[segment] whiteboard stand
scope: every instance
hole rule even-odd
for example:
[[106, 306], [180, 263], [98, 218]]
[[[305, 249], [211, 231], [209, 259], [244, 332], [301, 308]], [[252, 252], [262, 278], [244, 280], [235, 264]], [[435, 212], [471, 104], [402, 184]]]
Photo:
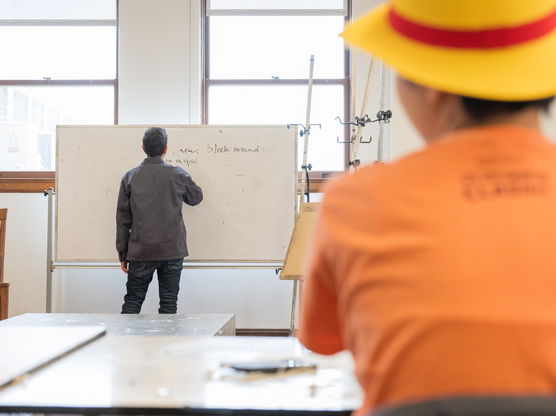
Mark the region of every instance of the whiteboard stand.
[[[54, 220], [53, 199], [56, 194], [55, 189], [49, 188], [43, 192], [48, 199], [47, 235], [46, 260], [46, 313], [52, 313], [52, 301], [53, 273], [55, 269], [120, 269], [120, 263], [82, 262], [76, 263], [64, 262], [56, 262], [54, 258], [54, 249], [55, 233]], [[229, 262], [211, 263], [191, 262], [183, 265], [183, 269], [220, 269], [224, 268], [229, 269], [278, 269], [283, 267], [283, 262], [261, 262], [245, 263]], [[294, 287], [294, 294], [298, 288]], [[295, 293], [294, 295], [294, 306], [295, 304]]]
[[[189, 225], [187, 232], [192, 244], [189, 248], [191, 254], [184, 263], [184, 268], [249, 269], [280, 268], [284, 260], [284, 251], [293, 229], [297, 207], [297, 153], [298, 131], [282, 125], [263, 125], [251, 126], [229, 125], [163, 125], [172, 137], [174, 151], [169, 153], [168, 163], [183, 167], [200, 183], [206, 196], [202, 210], [184, 208]], [[102, 126], [57, 126], [56, 185], [50, 196], [49, 227], [47, 258], [47, 311], [57, 309], [51, 299], [56, 291], [53, 283], [55, 269], [79, 269], [120, 268], [114, 247], [115, 231], [113, 220], [121, 175], [145, 156], [138, 145], [138, 139], [150, 125]], [[272, 171], [276, 177], [272, 187], [265, 186], [260, 171]], [[257, 201], [245, 197], [252, 193], [256, 194]], [[105, 153], [98, 149], [113, 148], [113, 152]], [[261, 244], [261, 236], [273, 236]], [[215, 180], [215, 173], [227, 180]], [[248, 222], [249, 227], [237, 227], [244, 222]], [[269, 221], [269, 212], [274, 212], [273, 219]]]

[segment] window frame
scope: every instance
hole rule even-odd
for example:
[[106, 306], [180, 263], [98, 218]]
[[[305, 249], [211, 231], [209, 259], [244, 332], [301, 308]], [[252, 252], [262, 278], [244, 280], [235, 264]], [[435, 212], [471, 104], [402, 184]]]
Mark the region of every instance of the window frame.
[[[226, 12], [220, 11], [208, 13], [209, 0], [201, 0], [202, 26], [202, 85], [201, 102], [202, 124], [208, 124], [208, 117], [209, 105], [208, 92], [210, 87], [218, 85], [235, 86], [241, 85], [248, 86], [307, 85], [309, 79], [210, 79], [210, 41], [209, 34], [211, 16], [252, 16], [267, 15], [271, 12], [275, 15], [292, 16], [339, 15], [338, 11], [332, 11], [328, 13], [324, 11], [301, 10], [276, 12], [275, 10], [250, 10], [234, 12]], [[313, 85], [343, 85], [344, 99], [343, 120], [351, 120], [351, 101], [352, 97], [351, 84], [351, 57], [349, 48], [344, 47], [344, 77], [336, 79], [325, 79], [321, 78], [313, 80]], [[350, 127], [347, 123], [344, 127], [344, 147], [343, 170], [335, 171], [310, 171], [311, 192], [319, 192], [323, 183], [329, 178], [348, 170], [349, 165], [351, 145], [348, 139], [350, 135]], [[344, 16], [345, 24], [350, 21], [352, 13], [351, 0], [344, 0], [347, 12]], [[297, 172], [300, 179], [303, 171]]]
[[[116, 66], [114, 79], [79, 79], [75, 80], [59, 79], [28, 80], [20, 79], [0, 80], [0, 87], [21, 87], [38, 86], [42, 87], [55, 86], [84, 86], [88, 87], [95, 86], [112, 86], [114, 94], [114, 124], [118, 125], [119, 70], [118, 66], [119, 46], [119, 0], [116, 0], [116, 19], [84, 20], [79, 19], [69, 20], [20, 20], [0, 22], [0, 26], [114, 26], [116, 30]], [[47, 171], [0, 171], [0, 193], [13, 193], [44, 192], [47, 188], [55, 188], [55, 170]]]
[[[343, 5], [342, 9], [264, 9], [212, 9], [209, 14], [212, 16], [230, 16], [234, 15], [241, 16], [261, 16], [271, 14], [275, 16], [280, 15], [286, 16], [315, 15], [321, 16], [322, 15], [351, 15], [350, 7], [351, 5], [351, 0], [342, 0]], [[211, 0], [203, 0], [203, 9], [206, 15], [210, 15], [206, 12], [210, 9]]]

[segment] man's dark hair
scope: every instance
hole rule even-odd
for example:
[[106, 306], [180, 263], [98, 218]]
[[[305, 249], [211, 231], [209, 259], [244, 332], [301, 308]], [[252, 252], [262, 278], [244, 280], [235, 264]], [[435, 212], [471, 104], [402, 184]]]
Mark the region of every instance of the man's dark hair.
[[529, 101], [497, 101], [474, 98], [462, 96], [461, 101], [464, 109], [468, 116], [475, 121], [482, 122], [499, 115], [509, 115], [518, 112], [527, 108], [536, 108], [547, 111], [554, 97]]
[[158, 127], [152, 127], [145, 131], [143, 139], [143, 145], [145, 153], [150, 157], [154, 157], [162, 155], [167, 145], [167, 135], [166, 131], [162, 128]]

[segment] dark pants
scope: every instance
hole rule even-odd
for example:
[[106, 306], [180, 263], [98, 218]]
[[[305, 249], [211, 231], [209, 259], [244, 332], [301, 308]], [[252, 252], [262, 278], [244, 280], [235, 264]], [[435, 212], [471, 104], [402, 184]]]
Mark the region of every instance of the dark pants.
[[175, 314], [177, 310], [177, 300], [179, 289], [179, 285], [183, 262], [183, 258], [174, 260], [160, 261], [130, 261], [128, 267], [127, 290], [122, 308], [122, 314], [135, 314], [140, 313], [142, 305], [147, 293], [148, 287], [152, 280], [154, 272], [156, 269], [159, 283], [159, 288], [160, 306], [158, 312], [161, 314]]

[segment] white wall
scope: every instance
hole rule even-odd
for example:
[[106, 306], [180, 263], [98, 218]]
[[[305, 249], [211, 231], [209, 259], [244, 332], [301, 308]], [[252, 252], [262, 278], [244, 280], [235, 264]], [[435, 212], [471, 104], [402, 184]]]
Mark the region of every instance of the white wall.
[[10, 284], [10, 295], [9, 312], [10, 316], [28, 312], [44, 312], [45, 308], [46, 278], [46, 271], [47, 199], [41, 194], [10, 194], [0, 193], [0, 207], [8, 209], [6, 233], [5, 261], [4, 270], [4, 280]]
[[119, 124], [181, 124], [198, 123], [200, 118], [200, 0], [119, 0]]

